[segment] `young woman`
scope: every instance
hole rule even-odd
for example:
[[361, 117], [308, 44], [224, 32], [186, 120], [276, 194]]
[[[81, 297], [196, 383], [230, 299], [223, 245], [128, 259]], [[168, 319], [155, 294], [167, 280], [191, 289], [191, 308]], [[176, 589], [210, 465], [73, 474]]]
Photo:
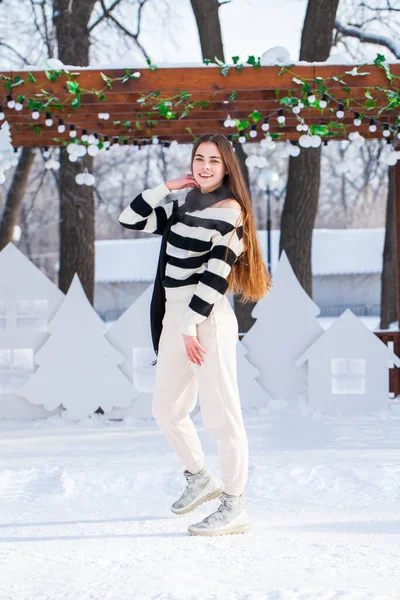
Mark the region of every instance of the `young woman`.
[[[241, 293], [243, 301], [256, 301], [263, 297], [270, 287], [270, 278], [261, 256], [250, 200], [235, 154], [228, 139], [220, 134], [202, 136], [194, 146], [192, 154], [192, 173], [164, 183], [143, 192], [122, 212], [119, 221], [125, 227], [164, 235], [160, 259], [165, 258], [165, 273], [161, 272], [163, 292], [166, 300], [160, 330], [156, 379], [152, 408], [154, 418], [185, 467], [186, 487], [180, 499], [171, 506], [175, 514], [187, 513], [206, 501], [220, 497], [221, 504], [217, 511], [188, 528], [191, 535], [218, 535], [247, 532], [251, 528], [244, 506], [244, 491], [248, 475], [248, 444], [242, 416], [236, 373], [236, 346], [238, 339], [238, 323], [225, 292]], [[204, 427], [218, 445], [223, 486], [206, 470], [204, 456], [196, 429], [189, 415], [195, 406], [199, 390]], [[183, 204], [175, 202], [158, 205], [171, 192], [192, 187]]]

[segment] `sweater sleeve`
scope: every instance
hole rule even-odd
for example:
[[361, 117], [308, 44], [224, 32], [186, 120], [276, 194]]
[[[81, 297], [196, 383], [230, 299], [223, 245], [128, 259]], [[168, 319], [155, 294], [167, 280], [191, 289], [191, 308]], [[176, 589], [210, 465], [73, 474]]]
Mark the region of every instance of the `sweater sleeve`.
[[213, 241], [206, 270], [203, 273], [197, 285], [186, 312], [181, 327], [181, 333], [193, 336], [197, 335], [196, 326], [202, 322], [209, 316], [216, 301], [224, 295], [228, 288], [228, 283], [227, 279], [233, 265], [244, 250], [243, 231], [241, 217], [235, 228], [231, 231], [223, 235], [218, 232]]
[[162, 235], [166, 222], [173, 212], [173, 202], [168, 203], [161, 206], [156, 206], [171, 192], [164, 182], [158, 186], [154, 188], [146, 190], [134, 198], [130, 205], [124, 209], [119, 218], [120, 224], [129, 229], [137, 230]]

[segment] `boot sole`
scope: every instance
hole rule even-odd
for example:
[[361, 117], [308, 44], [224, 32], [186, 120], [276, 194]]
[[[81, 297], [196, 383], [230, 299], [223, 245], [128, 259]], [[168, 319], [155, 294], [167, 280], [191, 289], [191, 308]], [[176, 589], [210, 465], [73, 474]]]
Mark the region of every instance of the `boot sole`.
[[218, 531], [209, 531], [203, 530], [205, 531], [194, 530], [188, 529], [190, 535], [197, 536], [219, 536], [237, 534], [243, 534], [248, 533], [251, 529], [251, 525], [240, 525], [230, 529]]
[[200, 498], [193, 504], [189, 507], [186, 507], [180, 510], [178, 510], [171, 508], [172, 512], [175, 514], [180, 515], [188, 513], [192, 511], [202, 504], [212, 500], [219, 497], [223, 493], [223, 489], [220, 488], [205, 496]]

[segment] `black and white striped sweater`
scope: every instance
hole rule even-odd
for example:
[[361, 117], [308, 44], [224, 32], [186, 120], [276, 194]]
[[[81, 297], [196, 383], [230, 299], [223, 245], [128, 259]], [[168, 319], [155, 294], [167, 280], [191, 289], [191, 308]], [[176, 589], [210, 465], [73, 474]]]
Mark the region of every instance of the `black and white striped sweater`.
[[[211, 206], [203, 209], [184, 214], [179, 221], [173, 224], [169, 233], [166, 251], [166, 267], [164, 283], [166, 298], [191, 297], [181, 328], [181, 332], [190, 335], [197, 335], [196, 326], [206, 319], [211, 312], [214, 304], [227, 291], [228, 283], [227, 278], [234, 263], [244, 250], [242, 219], [241, 210], [232, 208]], [[118, 220], [124, 227], [162, 235], [165, 225], [173, 210], [173, 202], [157, 206], [170, 192], [163, 182], [155, 188], [146, 190], [139, 194], [121, 214]]]

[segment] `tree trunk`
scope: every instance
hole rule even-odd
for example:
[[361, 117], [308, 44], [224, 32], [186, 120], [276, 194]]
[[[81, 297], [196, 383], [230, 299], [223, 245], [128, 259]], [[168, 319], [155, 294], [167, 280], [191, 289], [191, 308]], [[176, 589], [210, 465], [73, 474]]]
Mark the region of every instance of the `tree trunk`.
[[18, 224], [20, 208], [24, 195], [30, 171], [34, 161], [35, 155], [35, 150], [31, 147], [25, 147], [22, 151], [17, 165], [14, 174], [7, 196], [3, 213], [0, 223], [0, 251], [10, 242], [13, 240], [14, 227]]
[[223, 61], [224, 55], [222, 37], [218, 12], [219, 6], [218, 0], [190, 0], [195, 17], [200, 39], [201, 48], [203, 59], [209, 59], [213, 61], [215, 57]]
[[395, 198], [395, 171], [394, 167], [389, 167], [388, 174], [388, 190], [386, 220], [386, 228], [383, 258], [383, 269], [381, 279], [381, 314], [380, 329], [387, 329], [391, 323], [397, 321], [397, 270], [396, 265], [397, 261], [396, 248], [396, 221]]
[[[291, 157], [289, 163], [288, 183], [281, 221], [280, 254], [284, 249], [299, 281], [307, 293], [312, 297], [312, 281], [311, 258], [312, 234], [318, 207], [320, 178], [320, 164], [321, 148], [316, 149], [302, 149], [300, 155], [295, 158]], [[309, 0], [302, 33], [300, 60], [313, 61], [324, 61], [329, 56], [336, 13], [339, 0]]]
[[[59, 288], [66, 293], [76, 272], [91, 303], [93, 303], [94, 289], [94, 251], [95, 229], [95, 206], [93, 188], [85, 186], [78, 186], [74, 179], [86, 166], [91, 172], [93, 164], [92, 158], [88, 157], [75, 163], [70, 162], [66, 152], [62, 150], [60, 158], [60, 255]], [[89, 62], [90, 39], [87, 26], [95, 4], [97, 0], [83, 0], [71, 2], [71, 0], [55, 0], [54, 5], [53, 23], [55, 27], [58, 47], [58, 57], [64, 64], [88, 66]]]

